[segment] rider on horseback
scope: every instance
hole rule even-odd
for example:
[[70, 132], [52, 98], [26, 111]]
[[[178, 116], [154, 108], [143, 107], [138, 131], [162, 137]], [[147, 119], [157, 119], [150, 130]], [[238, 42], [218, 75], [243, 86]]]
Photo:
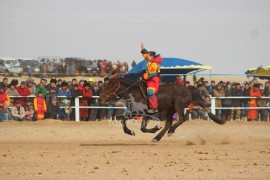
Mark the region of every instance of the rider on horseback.
[[144, 44], [142, 42], [141, 47], [141, 52], [147, 63], [146, 73], [143, 74], [143, 78], [146, 82], [147, 86], [147, 94], [149, 101], [149, 105], [150, 109], [148, 109], [148, 113], [154, 113], [158, 112], [158, 103], [157, 98], [155, 94], [158, 92], [159, 88], [159, 81], [160, 83], [159, 73], [160, 71], [159, 66], [162, 61], [162, 57], [158, 54], [157, 56], [155, 51], [148, 51], [144, 48]]

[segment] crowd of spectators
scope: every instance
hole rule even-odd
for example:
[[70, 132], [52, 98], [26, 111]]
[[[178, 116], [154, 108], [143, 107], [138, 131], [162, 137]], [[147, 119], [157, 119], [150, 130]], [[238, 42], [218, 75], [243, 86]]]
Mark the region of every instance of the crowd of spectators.
[[[33, 121], [47, 119], [75, 120], [75, 110], [71, 107], [75, 105], [75, 97], [82, 96], [80, 99], [80, 106], [89, 106], [98, 105], [98, 99], [91, 96], [99, 96], [106, 83], [108, 83], [109, 79], [108, 77], [104, 78], [104, 81], [96, 81], [92, 78], [78, 80], [74, 77], [71, 82], [60, 79], [56, 79], [53, 75], [48, 83], [43, 77], [38, 83], [35, 83], [33, 79], [28, 79], [19, 83], [15, 78], [10, 83], [8, 78], [4, 78], [2, 83], [0, 81], [0, 121], [6, 120]], [[80, 108], [80, 119], [83, 121], [93, 121], [107, 119], [112, 119], [112, 110], [98, 109]]]
[[[254, 79], [250, 81], [246, 81], [242, 83], [237, 82], [223, 81], [217, 82], [213, 80], [210, 83], [202, 77], [192, 85], [189, 81], [184, 81], [182, 76], [180, 76], [176, 79], [176, 83], [184, 85], [190, 89], [199, 93], [204, 100], [205, 104], [208, 109], [211, 107], [211, 96], [217, 98], [215, 99], [216, 115], [222, 119], [227, 121], [234, 120], [246, 120], [250, 121], [259, 119], [264, 121], [269, 119], [269, 111], [270, 113], [269, 105], [270, 99], [265, 99], [260, 97], [270, 97], [270, 81], [263, 83], [259, 83], [257, 79]], [[191, 113], [191, 118], [195, 119], [199, 117], [203, 119], [208, 119], [207, 112], [199, 106], [195, 99]], [[236, 97], [243, 96], [248, 98], [242, 99], [237, 98], [233, 99], [233, 97]], [[261, 109], [254, 109], [258, 107], [261, 107]], [[222, 97], [227, 97], [224, 99], [220, 98]], [[256, 99], [251, 97], [258, 97]], [[217, 109], [219, 108], [225, 108], [223, 109]]]
[[[39, 67], [39, 73], [42, 78], [46, 78], [52, 76], [52, 75], [59, 76], [66, 76], [85, 75], [98, 76], [102, 77], [107, 76], [113, 71], [115, 71], [120, 74], [121, 73], [125, 74], [128, 71], [129, 67], [127, 62], [121, 62], [119, 61], [115, 62], [104, 60], [80, 60], [68, 59], [68, 60], [61, 62], [48, 62], [40, 63]], [[29, 77], [33, 76], [33, 71], [32, 67], [29, 67], [28, 72]]]
[[[0, 121], [11, 119], [21, 121], [33, 121], [47, 119], [75, 120], [75, 112], [73, 107], [75, 104], [75, 97], [81, 96], [79, 106], [98, 106], [98, 99], [92, 96], [98, 96], [109, 81], [109, 77], [105, 77], [102, 81], [96, 81], [91, 77], [87, 79], [82, 79], [78, 80], [74, 78], [70, 81], [66, 81], [52, 76], [48, 83], [44, 77], [37, 83], [31, 78], [19, 83], [15, 78], [10, 83], [8, 78], [4, 78], [0, 85]], [[260, 97], [270, 97], [270, 81], [265, 82], [264, 84], [260, 83], [255, 79], [251, 81], [246, 81], [241, 84], [237, 82], [215, 82], [213, 79], [210, 83], [202, 78], [201, 78], [192, 85], [189, 81], [184, 81], [182, 75], [176, 79], [176, 83], [181, 84], [192, 90], [197, 92], [203, 99], [207, 108], [211, 108], [211, 96], [216, 97], [215, 104], [216, 108], [227, 108], [225, 109], [216, 109], [216, 115], [226, 121], [233, 120], [262, 120], [269, 120], [269, 103], [270, 99], [264, 99]], [[94, 121], [99, 120], [112, 119], [114, 113], [114, 109], [100, 109], [80, 108], [80, 121]], [[200, 107], [200, 103], [195, 100], [190, 111], [192, 119], [202, 118], [203, 119], [208, 119], [208, 115], [206, 111]], [[244, 96], [250, 98], [242, 99], [229, 99], [236, 96]], [[268, 107], [268, 109], [247, 109], [250, 107]], [[113, 70], [112, 77], [116, 74]], [[227, 97], [225, 100], [220, 97]], [[250, 97], [259, 97], [256, 99]], [[113, 104], [108, 105], [113, 107]]]

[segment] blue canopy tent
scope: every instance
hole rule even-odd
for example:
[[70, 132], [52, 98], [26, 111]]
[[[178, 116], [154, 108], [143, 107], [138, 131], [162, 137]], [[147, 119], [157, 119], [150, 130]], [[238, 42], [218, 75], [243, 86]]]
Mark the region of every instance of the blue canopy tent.
[[[160, 66], [160, 71], [161, 81], [164, 82], [174, 82], [176, 78], [179, 74], [183, 74], [194, 73], [207, 69], [211, 69], [211, 67], [209, 66], [205, 66], [199, 63], [192, 61], [183, 59], [175, 58], [163, 58], [162, 62]], [[140, 62], [134, 67], [125, 75], [124, 74], [124, 78], [131, 80], [135, 80], [139, 77], [144, 73], [147, 66], [147, 62], [144, 60]]]

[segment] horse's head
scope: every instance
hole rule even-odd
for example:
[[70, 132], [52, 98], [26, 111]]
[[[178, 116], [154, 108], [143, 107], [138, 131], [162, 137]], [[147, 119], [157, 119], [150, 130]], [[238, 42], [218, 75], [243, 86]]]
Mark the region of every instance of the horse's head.
[[111, 78], [107, 85], [104, 88], [100, 95], [99, 100], [99, 104], [102, 105], [106, 104], [107, 102], [116, 97], [121, 85], [120, 86], [120, 82], [118, 78]]

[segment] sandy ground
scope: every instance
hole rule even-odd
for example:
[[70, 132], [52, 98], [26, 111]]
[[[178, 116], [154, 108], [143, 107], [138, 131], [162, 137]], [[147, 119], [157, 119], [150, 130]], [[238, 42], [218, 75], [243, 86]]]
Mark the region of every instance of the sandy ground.
[[121, 126], [117, 121], [113, 123], [108, 121], [96, 122], [67, 122], [51, 120], [47, 120], [40, 122], [18, 122], [12, 121], [0, 123], [0, 179], [200, 179], [270, 179], [270, 122], [229, 122], [223, 126], [218, 125], [210, 121], [193, 120], [185, 123], [177, 129], [176, 133], [170, 137], [165, 136], [158, 144], [149, 141], [156, 135], [142, 133], [139, 129], [140, 121], [130, 121], [128, 126], [136, 132], [136, 136], [129, 136], [123, 133]]

